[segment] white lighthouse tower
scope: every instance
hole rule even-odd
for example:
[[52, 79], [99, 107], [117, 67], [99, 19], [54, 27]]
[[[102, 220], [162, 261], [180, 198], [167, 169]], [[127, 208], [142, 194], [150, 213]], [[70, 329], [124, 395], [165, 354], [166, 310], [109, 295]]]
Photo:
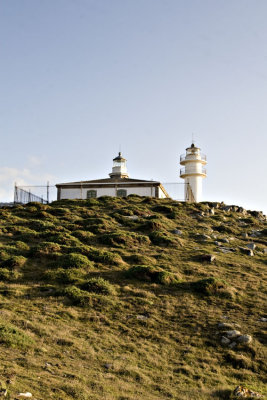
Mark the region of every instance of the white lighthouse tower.
[[206, 177], [206, 169], [202, 166], [205, 166], [207, 162], [206, 160], [206, 156], [200, 152], [200, 148], [196, 147], [193, 142], [190, 147], [186, 149], [186, 154], [180, 156], [180, 164], [185, 167], [180, 169], [180, 177], [185, 179], [185, 201], [192, 202], [197, 202], [201, 201], [202, 191], [202, 179]]

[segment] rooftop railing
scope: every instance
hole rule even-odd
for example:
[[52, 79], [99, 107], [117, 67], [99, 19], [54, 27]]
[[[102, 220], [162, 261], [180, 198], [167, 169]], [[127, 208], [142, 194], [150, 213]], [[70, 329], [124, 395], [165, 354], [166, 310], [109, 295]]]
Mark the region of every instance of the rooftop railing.
[[[198, 156], [197, 159], [204, 161], [208, 160], [207, 159], [206, 155], [201, 153], [200, 154], [194, 153], [186, 153], [188, 154], [184, 154], [180, 156], [180, 162], [182, 162], [186, 160], [190, 160], [190, 156], [194, 156], [193, 159], [195, 159], [195, 156]], [[187, 157], [189, 158], [186, 158]]]
[[201, 170], [199, 171], [195, 169], [191, 168], [189, 169], [184, 167], [180, 169], [180, 177], [181, 175], [190, 174], [199, 174], [206, 175], [207, 171], [206, 172], [206, 168], [201, 168]]

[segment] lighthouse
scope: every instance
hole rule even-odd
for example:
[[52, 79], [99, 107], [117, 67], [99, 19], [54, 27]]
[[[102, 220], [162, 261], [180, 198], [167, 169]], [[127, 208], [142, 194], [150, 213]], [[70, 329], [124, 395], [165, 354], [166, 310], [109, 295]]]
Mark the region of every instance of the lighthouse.
[[206, 177], [206, 170], [204, 167], [207, 163], [205, 155], [201, 153], [201, 148], [196, 147], [193, 142], [190, 147], [186, 149], [186, 154], [180, 156], [180, 164], [185, 167], [180, 168], [180, 177], [185, 180], [185, 201], [190, 202], [197, 202], [201, 201], [202, 191], [202, 179]]
[[112, 172], [109, 174], [110, 178], [129, 178], [127, 170], [126, 161], [127, 161], [126, 159], [122, 157], [121, 152], [119, 152], [118, 156], [113, 159], [113, 165]]

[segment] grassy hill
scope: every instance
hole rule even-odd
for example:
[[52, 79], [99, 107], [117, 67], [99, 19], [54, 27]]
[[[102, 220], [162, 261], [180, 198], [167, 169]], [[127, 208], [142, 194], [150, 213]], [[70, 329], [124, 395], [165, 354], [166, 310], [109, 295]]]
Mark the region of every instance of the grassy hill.
[[231, 399], [234, 388], [240, 384], [262, 394], [266, 394], [266, 319], [266, 221], [263, 214], [217, 203], [186, 204], [167, 199], [162, 200], [129, 195], [127, 199], [106, 197], [84, 201], [63, 201], [45, 205], [34, 203], [0, 210], [0, 347], [1, 353], [0, 378], [3, 392], [8, 389], [6, 398], [16, 399], [19, 392], [31, 392], [34, 399], [120, 400], [193, 399]]

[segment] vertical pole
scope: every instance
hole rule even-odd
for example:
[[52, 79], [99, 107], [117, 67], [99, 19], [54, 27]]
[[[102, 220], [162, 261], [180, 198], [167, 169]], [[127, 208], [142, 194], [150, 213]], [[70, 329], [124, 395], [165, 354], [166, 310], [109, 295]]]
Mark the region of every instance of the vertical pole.
[[82, 199], [82, 181], [81, 184], [80, 191], [81, 201]]
[[49, 204], [49, 181], [47, 181], [47, 204]]
[[17, 185], [15, 181], [14, 188], [14, 205], [17, 201]]

